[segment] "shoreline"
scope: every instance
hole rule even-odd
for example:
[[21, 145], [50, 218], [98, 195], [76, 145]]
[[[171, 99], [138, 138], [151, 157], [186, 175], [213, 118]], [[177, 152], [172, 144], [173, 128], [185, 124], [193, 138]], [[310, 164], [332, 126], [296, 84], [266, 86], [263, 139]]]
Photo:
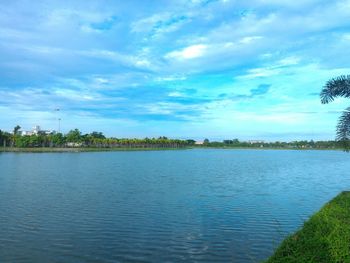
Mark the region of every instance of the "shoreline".
[[348, 224], [350, 217], [350, 191], [343, 191], [330, 201], [325, 204], [319, 211], [315, 213], [293, 234], [284, 239], [272, 256], [267, 259], [264, 263], [297, 262], [349, 262], [350, 256], [349, 239], [350, 241], [350, 228]]
[[36, 153], [68, 153], [91, 152], [103, 152], [126, 151], [156, 151], [183, 150], [198, 149], [207, 150], [211, 149], [232, 150], [282, 150], [305, 151], [309, 150], [312, 151], [339, 151], [343, 149], [337, 148], [330, 149], [328, 148], [289, 148], [257, 147], [206, 147], [198, 146], [196, 147], [190, 147], [174, 148], [168, 147], [162, 148], [156, 147], [152, 148], [152, 147], [145, 148], [139, 147], [115, 147], [109, 148], [95, 147], [82, 147], [72, 148], [58, 147], [30, 147], [26, 148], [12, 147], [0, 147], [0, 153]]
[[139, 147], [131, 148], [124, 147], [106, 148], [96, 148], [90, 147], [92, 148], [86, 147], [87, 148], [81, 147], [74, 148], [48, 147], [35, 147], [25, 148], [11, 147], [8, 147], [4, 148], [0, 148], [0, 152], [7, 153], [62, 153], [68, 153], [91, 152], [102, 152], [125, 151], [149, 151], [172, 150], [185, 150], [190, 148], [143, 148]]

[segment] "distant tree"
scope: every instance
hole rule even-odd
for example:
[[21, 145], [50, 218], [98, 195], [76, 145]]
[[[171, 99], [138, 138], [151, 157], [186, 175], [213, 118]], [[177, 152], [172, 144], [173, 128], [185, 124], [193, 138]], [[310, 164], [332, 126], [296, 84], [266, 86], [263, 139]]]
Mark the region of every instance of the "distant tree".
[[14, 146], [19, 147], [27, 147], [31, 146], [30, 143], [30, 136], [24, 135], [26, 136], [16, 136], [16, 141], [15, 139], [16, 145]]
[[207, 139], [204, 139], [203, 144], [207, 144], [205, 145], [209, 144], [209, 139], [205, 138]]
[[17, 135], [19, 134], [19, 130], [22, 128], [18, 125], [16, 125], [13, 130], [12, 143], [12, 147], [15, 146], [16, 142], [16, 137], [18, 137]]
[[315, 143], [312, 139], [309, 143], [310, 147], [313, 148], [315, 147]]
[[1, 134], [1, 143], [0, 148], [1, 146], [5, 147], [8, 146], [13, 139], [13, 134], [6, 132], [2, 131]]
[[[341, 97], [350, 98], [350, 75], [345, 76], [343, 75], [338, 77], [331, 79], [326, 83], [322, 90], [320, 94], [321, 102], [324, 104], [331, 102], [337, 97]], [[339, 118], [337, 126], [336, 139], [341, 142], [345, 150], [348, 151], [350, 150], [350, 107], [347, 107]]]
[[77, 143], [81, 142], [81, 133], [78, 129], [74, 129], [74, 130], [69, 131], [67, 135], [66, 134], [66, 138], [67, 142], [72, 142]]
[[106, 138], [103, 134], [102, 132], [97, 132], [95, 131], [89, 134], [90, 136], [91, 137], [97, 139], [104, 139]]
[[64, 135], [63, 137], [62, 133], [57, 133], [55, 134], [54, 134], [50, 136], [51, 142], [53, 145], [54, 146], [62, 146], [64, 143]]
[[13, 130], [13, 134], [16, 135], [17, 135], [19, 131], [21, 128], [19, 125], [16, 125]]
[[4, 137], [4, 133], [0, 128], [0, 146], [1, 148], [4, 144], [5, 136]]
[[190, 145], [194, 145], [196, 141], [192, 139], [188, 139], [187, 141], [186, 139], [187, 144]]

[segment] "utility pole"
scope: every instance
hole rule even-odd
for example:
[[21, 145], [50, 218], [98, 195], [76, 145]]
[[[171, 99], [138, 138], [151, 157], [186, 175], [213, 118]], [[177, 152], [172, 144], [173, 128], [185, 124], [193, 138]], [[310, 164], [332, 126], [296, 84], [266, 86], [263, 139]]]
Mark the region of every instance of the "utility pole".
[[60, 133], [60, 124], [61, 118], [59, 118], [58, 114], [60, 110], [59, 108], [55, 108], [54, 111], [57, 112], [57, 117], [56, 115], [58, 122], [58, 133]]

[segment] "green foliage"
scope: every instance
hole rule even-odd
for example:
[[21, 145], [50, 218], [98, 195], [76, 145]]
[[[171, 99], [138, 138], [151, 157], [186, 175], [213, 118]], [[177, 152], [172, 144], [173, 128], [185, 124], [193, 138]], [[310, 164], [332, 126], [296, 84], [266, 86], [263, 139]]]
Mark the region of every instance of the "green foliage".
[[95, 131], [91, 133], [87, 136], [90, 136], [91, 138], [100, 139], [104, 139], [106, 138], [103, 134], [102, 132], [97, 132]]
[[14, 127], [13, 134], [16, 135], [20, 132], [18, 131], [22, 128], [18, 125], [17, 125]]
[[68, 142], [78, 143], [82, 141], [82, 138], [81, 133], [78, 129], [74, 129], [74, 130], [69, 131], [67, 135], [66, 136], [67, 143]]
[[242, 142], [237, 139], [231, 140], [224, 140], [221, 142], [215, 141], [211, 142], [203, 143], [203, 146], [208, 147], [232, 148], [252, 148], [287, 149], [341, 149], [341, 142], [331, 141], [312, 141], [314, 140], [309, 141], [303, 140], [305, 141], [282, 142], [276, 141], [278, 142], [254, 142], [254, 143], [242, 141]]
[[348, 151], [350, 150], [350, 107], [343, 112], [339, 119], [337, 126], [337, 134], [336, 138], [341, 142], [345, 150]]
[[350, 192], [343, 192], [330, 202], [323, 207], [319, 212], [314, 215], [304, 224], [303, 228], [291, 236], [284, 240], [273, 256], [265, 262], [268, 263], [294, 263], [310, 262], [308, 263], [350, 262]]
[[320, 94], [322, 104], [326, 104], [333, 101], [335, 97], [344, 97], [349, 98], [350, 96], [350, 75], [345, 76], [343, 75], [329, 80], [323, 88]]
[[15, 146], [20, 147], [29, 147], [30, 145], [30, 136], [20, 136], [16, 135], [15, 138]]
[[[101, 132], [94, 131], [94, 132], [87, 134], [82, 134], [78, 129], [74, 129], [65, 134], [60, 133], [50, 134], [41, 133], [33, 135], [26, 135], [22, 136], [18, 134], [14, 135], [0, 130], [0, 147], [7, 146], [12, 146], [22, 148], [51, 147], [79, 147], [102, 148], [170, 148], [193, 147], [203, 147], [200, 145], [195, 145], [196, 141], [191, 139], [186, 140], [170, 139], [164, 136], [161, 136], [157, 138], [147, 138], [142, 139], [134, 138], [108, 138]], [[265, 148], [288, 149], [333, 149], [342, 147], [340, 143], [332, 141], [318, 141], [320, 142], [308, 141], [282, 142], [256, 143], [242, 142], [237, 139], [227, 140], [220, 142], [215, 141], [211, 142], [205, 138], [203, 146], [208, 147], [233, 148]]]
[[196, 141], [192, 139], [189, 139], [185, 141], [188, 143], [186, 144], [191, 145], [195, 145]]
[[[60, 133], [54, 134], [49, 134], [41, 133], [33, 135], [26, 135], [22, 136], [17, 132], [13, 135], [0, 131], [0, 147], [5, 146], [9, 146], [10, 144], [15, 147], [24, 148], [49, 147], [75, 147], [108, 148], [176, 148], [188, 146], [191, 143], [184, 140], [169, 139], [164, 136], [157, 138], [134, 139], [124, 138], [119, 139], [117, 138], [106, 138], [102, 132], [97, 132], [95, 131], [89, 134], [82, 135], [78, 128], [70, 131], [65, 135]], [[15, 130], [19, 131], [19, 128]], [[195, 144], [193, 140], [192, 144]]]
[[10, 133], [6, 132], [0, 130], [0, 147], [4, 147], [9, 146], [12, 136]]
[[56, 134], [50, 135], [50, 138], [52, 142], [53, 146], [60, 146], [64, 145], [65, 141], [65, 139], [62, 133], [58, 133]]
[[[320, 93], [321, 101], [324, 104], [331, 102], [337, 97], [341, 97], [350, 98], [350, 75], [346, 76], [343, 75], [336, 78], [334, 78], [328, 81]], [[336, 139], [341, 142], [343, 147], [346, 151], [350, 151], [350, 108], [347, 108], [343, 113], [339, 119], [337, 127], [337, 134]]]
[[14, 146], [19, 147], [25, 148], [26, 147], [49, 147], [50, 145], [49, 137], [46, 135], [42, 135], [38, 134], [40, 135], [26, 135], [22, 136], [18, 135], [15, 135], [14, 140]]

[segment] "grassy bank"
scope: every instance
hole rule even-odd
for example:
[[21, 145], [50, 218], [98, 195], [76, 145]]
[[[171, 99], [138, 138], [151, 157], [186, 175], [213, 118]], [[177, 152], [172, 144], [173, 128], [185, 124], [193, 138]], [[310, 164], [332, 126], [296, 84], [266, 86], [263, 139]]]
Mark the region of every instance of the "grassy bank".
[[40, 147], [30, 147], [26, 148], [10, 147], [5, 147], [7, 148], [0, 147], [0, 152], [27, 152], [32, 153], [36, 152], [40, 153], [53, 152], [90, 152], [123, 151], [147, 151], [168, 150], [180, 150], [189, 149], [187, 148], [142, 148], [132, 147], [128, 148], [126, 147], [104, 148], [90, 147], [72, 148]]
[[266, 261], [266, 263], [281, 263], [296, 262], [300, 263], [305, 262], [325, 263], [334, 262], [350, 262], [350, 192], [343, 192], [323, 207], [320, 211], [315, 214], [304, 224], [303, 228], [291, 236], [284, 240], [273, 256]]

